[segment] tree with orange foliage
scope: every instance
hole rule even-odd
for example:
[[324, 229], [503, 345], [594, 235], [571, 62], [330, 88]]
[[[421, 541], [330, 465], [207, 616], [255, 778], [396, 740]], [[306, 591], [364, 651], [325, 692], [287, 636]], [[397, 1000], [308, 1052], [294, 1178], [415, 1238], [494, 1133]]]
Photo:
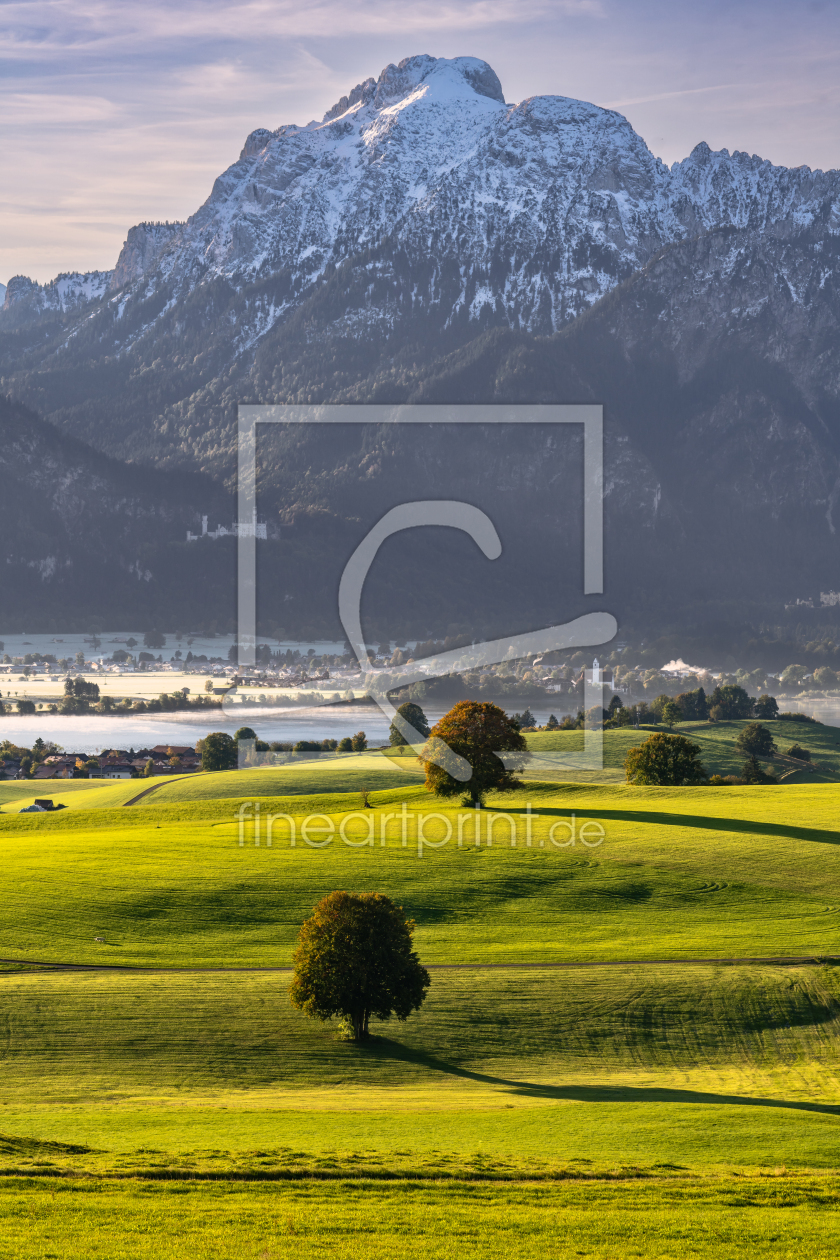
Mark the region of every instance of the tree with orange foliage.
[[444, 767], [419, 754], [426, 767], [426, 790], [443, 797], [460, 795], [475, 808], [480, 808], [488, 792], [507, 792], [522, 786], [514, 775], [523, 769], [530, 755], [517, 723], [492, 702], [460, 701], [433, 727], [425, 749], [444, 753], [438, 759], [446, 763], [446, 749], [466, 761], [472, 769], [472, 776], [465, 781], [454, 776]]

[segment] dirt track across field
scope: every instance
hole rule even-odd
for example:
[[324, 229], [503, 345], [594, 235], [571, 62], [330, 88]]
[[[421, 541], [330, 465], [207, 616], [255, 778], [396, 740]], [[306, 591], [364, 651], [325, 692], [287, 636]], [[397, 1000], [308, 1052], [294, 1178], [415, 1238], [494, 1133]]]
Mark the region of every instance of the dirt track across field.
[[128, 801], [124, 802], [123, 807], [132, 806], [151, 793], [166, 785], [169, 780], [164, 778], [159, 781], [146, 788]]
[[[588, 960], [560, 962], [442, 963], [424, 963], [429, 970], [556, 969], [573, 969], [607, 967], [654, 966], [723, 966], [756, 965], [792, 966], [834, 964], [840, 963], [840, 955], [816, 955], [710, 958]], [[113, 972], [126, 975], [173, 974], [220, 974], [275, 973], [293, 972], [292, 966], [208, 967], [152, 967], [105, 963], [99, 964], [33, 959], [16, 959], [0, 958], [0, 966], [40, 968], [44, 971]]]

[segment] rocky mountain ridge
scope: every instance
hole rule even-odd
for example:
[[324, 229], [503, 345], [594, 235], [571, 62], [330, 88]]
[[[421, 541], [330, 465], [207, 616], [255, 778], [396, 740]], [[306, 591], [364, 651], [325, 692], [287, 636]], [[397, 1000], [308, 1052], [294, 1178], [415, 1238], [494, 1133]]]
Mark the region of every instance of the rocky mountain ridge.
[[[669, 170], [617, 112], [561, 97], [536, 97], [508, 106], [493, 70], [478, 59], [417, 56], [385, 68], [377, 81], [367, 79], [326, 113], [321, 123], [256, 130], [248, 137], [239, 160], [218, 178], [206, 203], [184, 224], [143, 224], [131, 229], [113, 273], [61, 277], [44, 287], [13, 277], [3, 306], [9, 313], [23, 301], [63, 313], [120, 291], [120, 300], [107, 302], [108, 346], [123, 354], [157, 327], [168, 336], [163, 314], [201, 286], [223, 282], [239, 294], [268, 277], [284, 279], [277, 299], [241, 301], [228, 347], [229, 357], [238, 358], [292, 312], [326, 271], [388, 241], [418, 274], [412, 301], [428, 310], [443, 328], [464, 313], [474, 322], [485, 312], [513, 327], [546, 333], [586, 310], [665, 245], [723, 225], [762, 232], [780, 224], [793, 232], [822, 221], [827, 234], [840, 233], [840, 173], [780, 168], [747, 153], [713, 152], [703, 143]], [[363, 321], [393, 327], [393, 315], [385, 304], [371, 302]], [[131, 309], [154, 302], [163, 309], [132, 331]], [[442, 277], [451, 268], [462, 280], [455, 293]]]
[[[185, 223], [133, 227], [115, 268], [91, 289], [10, 283], [0, 322], [3, 386], [66, 430], [119, 458], [192, 468], [230, 479], [235, 465], [235, 415], [238, 402], [602, 401], [606, 418], [608, 568], [617, 600], [648, 609], [669, 589], [686, 617], [751, 599], [780, 605], [798, 580], [832, 583], [840, 513], [840, 172], [779, 168], [757, 157], [701, 145], [668, 169], [617, 112], [561, 97], [539, 97], [508, 105], [493, 70], [477, 59], [412, 57], [359, 84], [315, 123], [254, 131], [201, 208]], [[355, 532], [406, 494], [484, 500], [505, 519], [517, 602], [524, 609], [542, 565], [528, 538], [533, 517], [545, 523], [544, 546], [571, 561], [576, 543], [574, 478], [562, 470], [574, 449], [505, 439], [417, 450], [379, 433], [332, 441], [275, 431], [264, 443], [260, 502], [271, 523], [299, 521], [300, 546], [337, 570]], [[391, 571], [395, 581], [409, 559], [407, 551]]]

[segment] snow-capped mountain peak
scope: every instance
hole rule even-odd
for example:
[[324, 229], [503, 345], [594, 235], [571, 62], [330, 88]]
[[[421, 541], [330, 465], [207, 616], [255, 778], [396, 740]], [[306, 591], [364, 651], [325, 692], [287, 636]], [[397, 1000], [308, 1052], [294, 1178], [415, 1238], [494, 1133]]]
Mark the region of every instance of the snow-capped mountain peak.
[[333, 121], [354, 107], [370, 104], [376, 111], [389, 108], [422, 90], [423, 94], [438, 100], [459, 101], [477, 95], [504, 105], [504, 98], [500, 81], [488, 63], [474, 57], [436, 58], [423, 54], [403, 59], [398, 65], [390, 64], [383, 69], [378, 79], [369, 78], [354, 88], [348, 96], [343, 98], [324, 115], [323, 123]]
[[[489, 318], [515, 327], [548, 333], [581, 313], [645, 264], [662, 247], [717, 228], [795, 230], [824, 220], [830, 234], [840, 226], [840, 175], [782, 168], [745, 153], [713, 152], [703, 142], [669, 171], [620, 113], [561, 96], [537, 96], [508, 106], [496, 74], [486, 62], [470, 57], [447, 59], [418, 54], [358, 84], [313, 123], [256, 129], [248, 136], [239, 159], [217, 179], [206, 203], [185, 223], [133, 227], [106, 288], [120, 294], [116, 343], [124, 354], [141, 328], [146, 339], [177, 304], [204, 284], [222, 283], [238, 294], [256, 285], [270, 286], [271, 298], [247, 297], [228, 329], [233, 359], [254, 347], [272, 326], [290, 316], [331, 269], [351, 264], [374, 269], [362, 310], [346, 310], [341, 317], [349, 327], [392, 329], [395, 319], [392, 275], [396, 256], [415, 311], [424, 310], [441, 326]], [[132, 309], [150, 302], [161, 314], [132, 321]], [[7, 308], [26, 287], [18, 279], [8, 288]]]

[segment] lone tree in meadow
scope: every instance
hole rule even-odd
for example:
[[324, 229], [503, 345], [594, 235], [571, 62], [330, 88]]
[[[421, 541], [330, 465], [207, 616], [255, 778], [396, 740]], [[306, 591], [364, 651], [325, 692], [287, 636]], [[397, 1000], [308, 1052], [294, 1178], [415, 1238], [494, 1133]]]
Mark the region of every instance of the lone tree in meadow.
[[236, 768], [238, 763], [238, 753], [237, 746], [234, 740], [229, 734], [222, 732], [215, 732], [209, 734], [199, 741], [195, 749], [200, 753], [202, 769], [206, 771], [217, 771], [228, 770]]
[[[430, 735], [430, 729], [424, 711], [419, 705], [411, 701], [407, 701], [399, 706], [396, 712], [425, 739]], [[396, 724], [392, 723], [389, 732], [389, 744], [394, 747], [404, 746], [409, 742]]]
[[737, 747], [752, 758], [761, 757], [767, 758], [772, 756], [777, 749], [771, 733], [768, 729], [757, 722], [752, 722], [742, 729], [735, 741]]
[[683, 736], [655, 734], [639, 746], [631, 749], [625, 760], [625, 770], [627, 782], [639, 785], [660, 786], [684, 786], [695, 785], [705, 782], [707, 778], [705, 770], [699, 759], [701, 747]]
[[[466, 781], [455, 778], [442, 766], [420, 757], [426, 768], [425, 789], [443, 797], [460, 796], [479, 809], [488, 792], [507, 792], [522, 786], [514, 775], [521, 771], [530, 756], [526, 741], [514, 719], [509, 718], [501, 708], [491, 703], [460, 700], [432, 729], [427, 747], [430, 751], [443, 745], [466, 761], [472, 769], [472, 777]], [[498, 753], [508, 754], [503, 762]]]
[[423, 1004], [431, 979], [412, 948], [413, 921], [386, 896], [375, 893], [354, 894], [338, 890], [323, 898], [302, 926], [294, 959], [295, 972], [290, 991], [291, 1003], [312, 1018], [325, 1020], [340, 1016], [352, 1026], [355, 1042], [368, 1040], [370, 1016], [385, 1021], [394, 1016], [402, 1022]]

